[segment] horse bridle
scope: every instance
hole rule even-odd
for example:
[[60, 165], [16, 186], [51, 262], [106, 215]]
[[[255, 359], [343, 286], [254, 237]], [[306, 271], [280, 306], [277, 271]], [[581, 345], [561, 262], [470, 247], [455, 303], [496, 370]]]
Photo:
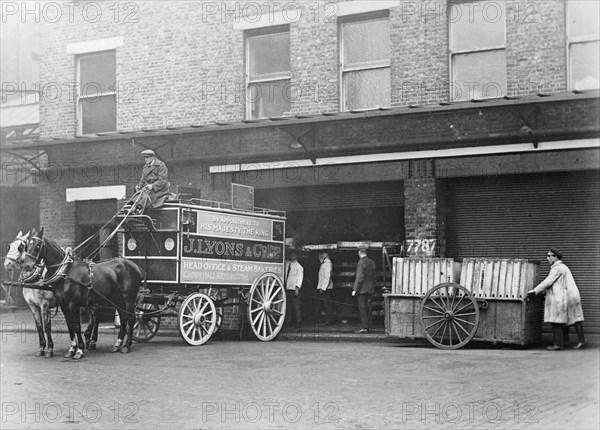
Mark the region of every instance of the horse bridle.
[[[28, 240], [21, 238], [23, 237], [19, 237], [9, 245], [9, 249], [7, 254], [6, 259], [13, 263], [17, 268], [21, 268], [21, 256], [26, 249]], [[19, 255], [15, 258], [10, 256], [12, 247], [16, 247], [16, 254]], [[18, 245], [16, 244], [17, 240], [20, 241]]]
[[39, 266], [42, 258], [42, 252], [45, 251], [45, 247], [44, 240], [41, 238], [34, 236], [28, 240], [36, 242], [32, 248], [33, 248], [31, 252], [29, 252], [29, 247], [27, 242], [25, 250], [25, 256], [27, 256], [34, 260], [34, 266]]
[[[27, 253], [26, 251], [28, 247], [28, 239], [24, 239], [23, 237], [19, 237], [9, 245], [9, 250], [7, 254], [6, 259], [13, 263], [17, 268], [22, 269], [22, 254], [30, 255], [33, 259], [33, 255]], [[31, 283], [37, 281], [43, 276], [44, 268], [44, 263], [34, 265], [34, 269], [30, 272], [21, 272], [19, 276], [19, 282], [26, 283]], [[13, 258], [10, 254], [11, 252], [17, 254], [17, 258]], [[37, 254], [41, 254], [41, 250]]]

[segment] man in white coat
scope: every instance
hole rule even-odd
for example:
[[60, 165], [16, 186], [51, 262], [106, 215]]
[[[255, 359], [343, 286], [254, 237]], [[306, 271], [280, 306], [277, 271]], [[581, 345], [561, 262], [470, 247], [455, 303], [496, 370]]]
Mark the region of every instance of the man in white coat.
[[582, 321], [584, 320], [579, 291], [570, 270], [562, 261], [563, 254], [557, 248], [552, 248], [548, 251], [547, 259], [551, 267], [550, 273], [541, 283], [528, 293], [528, 297], [536, 295], [546, 290], [544, 320], [552, 324], [554, 345], [546, 347], [550, 350], [563, 350], [565, 346], [564, 330], [568, 330], [569, 326], [574, 325], [578, 336], [578, 344], [572, 349], [581, 349], [585, 344]]
[[298, 261], [298, 252], [294, 250], [289, 252], [289, 261], [286, 262], [285, 269], [285, 274], [284, 281], [286, 290], [287, 308], [287, 314], [286, 319], [293, 322], [299, 330], [301, 326], [302, 319], [301, 314], [301, 303], [300, 290], [302, 286], [303, 278], [303, 268]]
[[326, 324], [330, 325], [334, 323], [332, 294], [333, 290], [332, 271], [333, 265], [326, 251], [322, 251], [317, 255], [321, 264], [318, 275], [318, 283], [317, 288], [319, 295], [319, 313], [321, 312], [321, 308], [324, 308], [326, 319]]

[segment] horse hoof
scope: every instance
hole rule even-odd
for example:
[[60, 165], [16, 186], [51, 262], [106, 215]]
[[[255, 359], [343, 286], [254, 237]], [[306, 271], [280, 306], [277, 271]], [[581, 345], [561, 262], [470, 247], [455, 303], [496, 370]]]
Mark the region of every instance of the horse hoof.
[[120, 347], [114, 346], [113, 347], [111, 350], [111, 353], [115, 353], [120, 351]]
[[48, 350], [48, 352], [47, 350], [44, 356], [46, 358], [52, 358], [53, 356], [54, 355], [52, 350]]
[[44, 357], [45, 352], [43, 351], [45, 350], [41, 349], [36, 353], [35, 357]]
[[88, 350], [96, 350], [96, 343], [94, 342], [90, 342], [87, 347]]
[[71, 350], [68, 350], [66, 354], [65, 353], [64, 358], [73, 358], [75, 354], [75, 351], [70, 349]]
[[75, 360], [79, 360], [79, 359], [83, 358], [83, 352], [80, 350], [76, 352], [72, 358]]
[[130, 348], [125, 346], [125, 347], [122, 348], [121, 353], [125, 354], [130, 352]]

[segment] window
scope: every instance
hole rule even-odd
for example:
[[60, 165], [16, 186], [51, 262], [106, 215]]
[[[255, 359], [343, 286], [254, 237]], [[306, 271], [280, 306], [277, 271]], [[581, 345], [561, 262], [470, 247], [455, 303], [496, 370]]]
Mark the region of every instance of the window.
[[569, 1], [567, 4], [568, 13], [567, 30], [568, 34], [569, 80], [569, 86], [571, 90], [599, 89], [600, 85], [600, 80], [599, 73], [600, 65], [598, 53], [600, 49], [599, 20], [598, 22], [599, 10], [599, 3], [596, 1], [579, 1]]
[[450, 100], [455, 101], [501, 97], [507, 94], [507, 84], [505, 38], [505, 27], [506, 7], [504, 2], [492, 1], [480, 1], [475, 3], [452, 3], [449, 8], [450, 56], [450, 82]]
[[77, 201], [75, 208], [77, 226], [79, 231], [79, 243], [83, 242], [90, 237], [98, 233], [98, 235], [85, 245], [80, 251], [82, 256], [90, 257], [95, 262], [103, 261], [118, 256], [118, 241], [116, 235], [110, 240], [100, 250], [100, 244], [103, 244], [112, 232], [111, 228], [106, 227], [105, 221], [112, 218], [117, 210], [117, 201], [114, 199], [106, 199], [102, 200], [97, 200]]
[[389, 11], [372, 13], [350, 17], [340, 18], [339, 28], [340, 34], [340, 57], [342, 90], [341, 95], [341, 111], [382, 107], [389, 107], [391, 102], [390, 51], [390, 36]]
[[87, 134], [116, 131], [116, 58], [115, 51], [107, 51], [97, 53], [81, 55], [76, 57], [78, 82], [77, 89], [77, 102], [78, 130], [79, 134]]
[[248, 31], [246, 35], [247, 69], [246, 75], [247, 87], [247, 116], [252, 119], [280, 116], [291, 111], [291, 102], [290, 81], [291, 75], [289, 26], [285, 25], [264, 29]]

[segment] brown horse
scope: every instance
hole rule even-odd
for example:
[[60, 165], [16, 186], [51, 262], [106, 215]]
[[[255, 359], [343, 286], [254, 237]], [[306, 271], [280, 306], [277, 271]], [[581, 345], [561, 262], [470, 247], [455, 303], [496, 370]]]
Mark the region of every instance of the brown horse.
[[121, 258], [117, 258], [96, 264], [86, 261], [73, 260], [53, 240], [43, 237], [43, 229], [28, 239], [23, 264], [26, 270], [31, 270], [43, 261], [48, 268], [55, 268], [56, 273], [47, 277], [47, 281], [51, 286], [66, 319], [72, 345], [64, 357], [78, 359], [83, 358], [84, 342], [81, 331], [80, 309], [86, 307], [92, 307], [99, 304], [108, 304], [117, 308], [121, 321], [120, 331], [112, 352], [120, 351], [124, 353], [130, 353], [135, 315], [135, 308], [138, 292], [144, 278], [142, 270], [131, 261]]

